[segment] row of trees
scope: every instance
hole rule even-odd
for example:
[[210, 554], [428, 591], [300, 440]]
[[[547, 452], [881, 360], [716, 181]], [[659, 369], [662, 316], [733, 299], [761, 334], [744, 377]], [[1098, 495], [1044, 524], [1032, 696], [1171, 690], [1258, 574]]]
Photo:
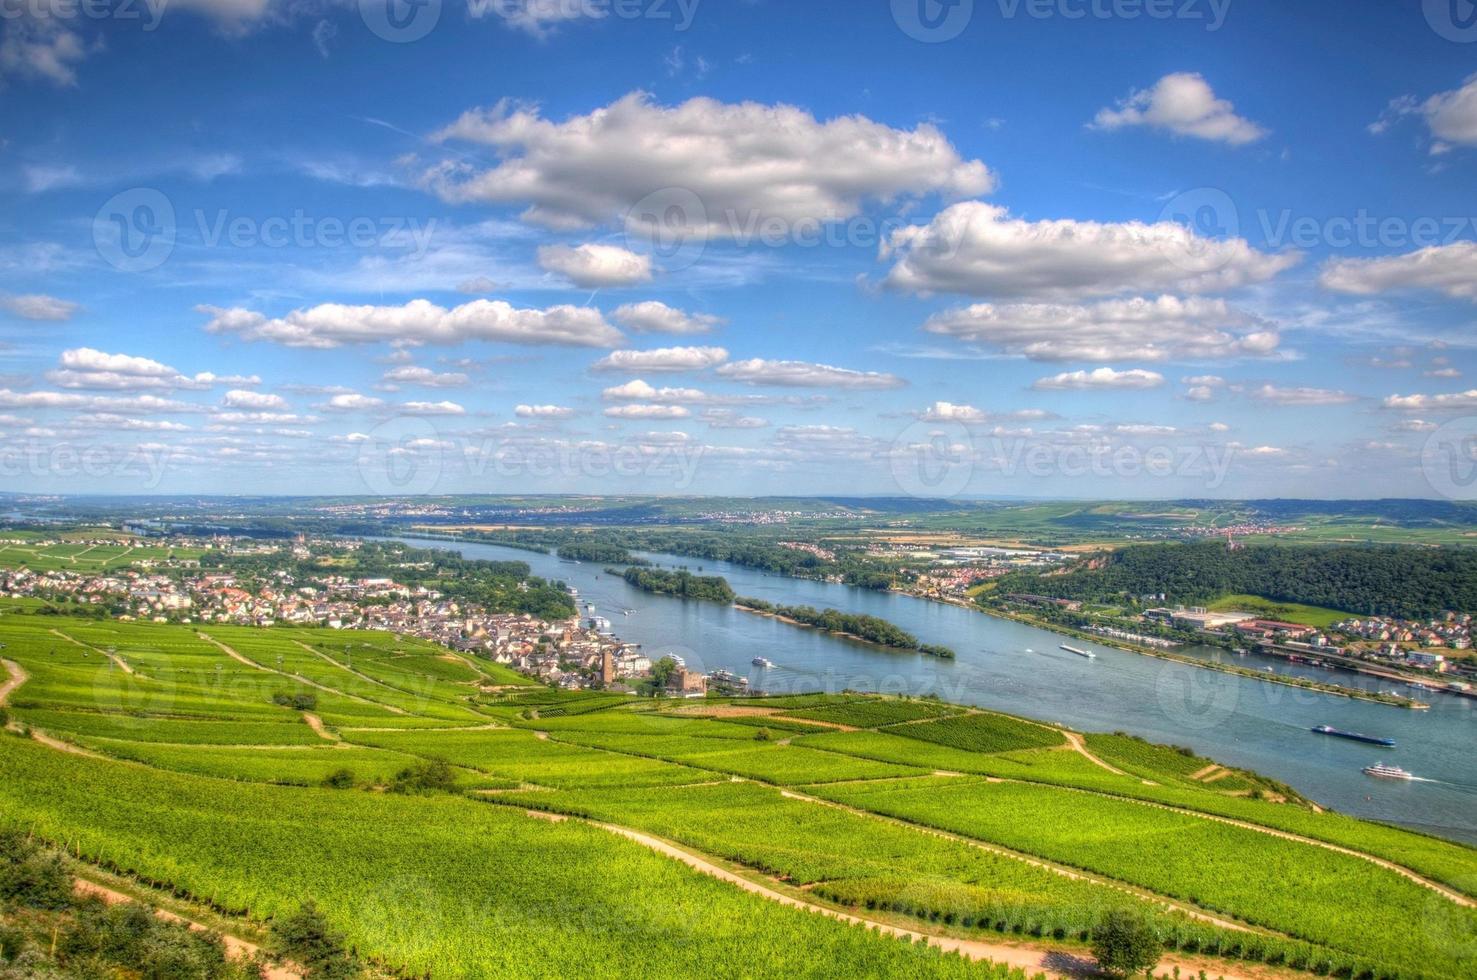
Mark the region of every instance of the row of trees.
[[626, 548], [620, 545], [597, 540], [583, 539], [560, 545], [557, 550], [558, 557], [571, 560], [586, 561], [633, 566], [644, 566], [650, 564], [647, 560], [634, 555]]
[[917, 637], [886, 620], [871, 615], [846, 613], [832, 608], [821, 610], [808, 606], [778, 605], [758, 598], [741, 597], [734, 601], [737, 605], [756, 611], [774, 615], [831, 633], [842, 634], [892, 648], [918, 651], [935, 657], [954, 658], [954, 652], [949, 648], [934, 644], [921, 644]]
[[1164, 593], [1170, 602], [1203, 603], [1228, 594], [1252, 594], [1278, 601], [1329, 607], [1359, 614], [1422, 618], [1448, 611], [1477, 611], [1477, 549], [1458, 548], [1254, 545], [1232, 551], [1219, 541], [1134, 546], [1084, 560], [1064, 573], [1015, 573], [1000, 579], [995, 594], [1026, 593], [1090, 601], [1116, 601], [1126, 597]]
[[735, 593], [725, 578], [717, 576], [698, 576], [685, 571], [667, 571], [653, 568], [631, 567], [622, 572], [610, 571], [614, 574], [620, 574], [628, 584], [645, 591], [694, 599], [713, 601], [730, 604], [735, 600]]

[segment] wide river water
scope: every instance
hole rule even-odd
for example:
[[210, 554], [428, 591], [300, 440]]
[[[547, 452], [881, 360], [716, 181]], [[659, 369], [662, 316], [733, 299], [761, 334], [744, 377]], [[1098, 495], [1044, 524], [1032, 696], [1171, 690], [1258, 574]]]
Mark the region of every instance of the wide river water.
[[[861, 690], [914, 695], [934, 694], [952, 702], [982, 706], [1088, 731], [1125, 731], [1157, 742], [1184, 745], [1220, 762], [1265, 773], [1338, 810], [1477, 844], [1477, 699], [1405, 690], [1431, 703], [1430, 711], [1417, 711], [1345, 698], [1183, 665], [1075, 639], [946, 603], [776, 575], [723, 562], [646, 554], [654, 564], [725, 577], [740, 596], [881, 616], [926, 641], [952, 647], [958, 658], [951, 661], [858, 643], [723, 605], [646, 593], [605, 572], [601, 565], [492, 545], [406, 537], [408, 545], [457, 550], [467, 558], [526, 561], [537, 574], [577, 588], [581, 614], [606, 616], [618, 638], [640, 645], [654, 657], [671, 652], [705, 673], [722, 667], [747, 678], [755, 689], [772, 692]], [[1235, 664], [1359, 687], [1390, 689], [1393, 683], [1253, 656], [1228, 656]], [[1313, 734], [1308, 729], [1319, 724], [1395, 738], [1398, 747], [1386, 748]], [[1362, 767], [1380, 761], [1399, 765], [1421, 778], [1416, 782], [1387, 781], [1363, 775]], [[1060, 649], [1063, 642], [1097, 653], [1092, 661]], [[1226, 652], [1209, 647], [1179, 651], [1205, 657], [1224, 657]], [[776, 663], [768, 669], [751, 666], [757, 656]]]

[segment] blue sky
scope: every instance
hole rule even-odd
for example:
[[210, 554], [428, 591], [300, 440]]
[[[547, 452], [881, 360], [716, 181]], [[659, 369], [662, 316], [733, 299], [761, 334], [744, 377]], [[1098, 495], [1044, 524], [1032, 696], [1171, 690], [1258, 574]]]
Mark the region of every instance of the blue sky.
[[35, 492], [537, 492], [1000, 494], [1028, 496], [1471, 496], [1441, 454], [1476, 446], [1473, 328], [1477, 297], [1477, 34], [1462, 0], [1339, 5], [1211, 0], [750, 2], [707, 0], [362, 0], [177, 0], [163, 5], [4, 0], [0, 68], [0, 488]]

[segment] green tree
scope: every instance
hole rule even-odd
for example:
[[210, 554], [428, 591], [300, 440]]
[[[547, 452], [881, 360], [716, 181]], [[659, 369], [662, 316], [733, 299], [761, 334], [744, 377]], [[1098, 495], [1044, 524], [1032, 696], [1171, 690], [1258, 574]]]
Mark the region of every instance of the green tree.
[[668, 655], [658, 660], [652, 667], [652, 676], [658, 689], [666, 687], [678, 669], [675, 660]]
[[1128, 977], [1156, 967], [1164, 946], [1150, 923], [1140, 915], [1126, 910], [1115, 910], [1108, 913], [1093, 931], [1092, 951], [1101, 970], [1113, 976]]
[[48, 854], [34, 841], [19, 831], [0, 832], [0, 904], [14, 903], [33, 908], [57, 910], [67, 908], [71, 900], [72, 880], [59, 856]]
[[341, 980], [359, 976], [360, 972], [346, 946], [343, 935], [334, 930], [316, 907], [310, 899], [295, 912], [273, 921], [270, 928], [271, 951], [278, 960], [290, 960], [306, 968], [308, 977], [318, 980]]

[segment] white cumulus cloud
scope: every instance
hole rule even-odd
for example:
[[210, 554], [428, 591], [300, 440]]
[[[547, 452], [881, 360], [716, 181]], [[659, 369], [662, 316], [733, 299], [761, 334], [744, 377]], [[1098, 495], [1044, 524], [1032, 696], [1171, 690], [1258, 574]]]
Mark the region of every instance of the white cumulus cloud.
[[236, 389], [227, 391], [223, 397], [222, 403], [225, 407], [235, 409], [277, 411], [286, 410], [290, 408], [289, 404], [282, 397], [277, 395]]
[[1346, 258], [1329, 260], [1321, 268], [1319, 280], [1324, 287], [1340, 292], [1363, 295], [1403, 289], [1423, 289], [1436, 291], [1449, 297], [1477, 301], [1477, 243], [1463, 241], [1446, 245], [1432, 246], [1401, 255], [1367, 259]]
[[1087, 305], [1035, 303], [998, 304], [982, 303], [938, 313], [926, 320], [923, 330], [975, 343], [988, 345], [1035, 360], [1083, 360], [1094, 361], [1228, 358], [1265, 356], [1275, 351], [1280, 341], [1278, 332], [1262, 319], [1229, 306], [1223, 299], [1162, 296], [1103, 301]]
[[626, 328], [638, 333], [696, 334], [709, 332], [723, 325], [726, 321], [719, 317], [707, 314], [690, 314], [657, 301], [644, 301], [637, 303], [623, 305], [614, 310], [612, 315], [616, 321]]
[[1410, 411], [1472, 410], [1477, 408], [1477, 388], [1461, 392], [1432, 394], [1390, 395], [1382, 401], [1382, 407], [1393, 410]]
[[688, 408], [678, 405], [640, 404], [609, 406], [604, 411], [605, 416], [615, 418], [650, 420], [655, 419], [676, 419], [689, 417], [690, 413]]
[[1339, 390], [1303, 386], [1293, 387], [1284, 387], [1271, 384], [1265, 384], [1251, 391], [1252, 397], [1260, 401], [1283, 405], [1301, 405], [1306, 406], [1347, 404], [1358, 400], [1358, 396]]
[[30, 294], [16, 295], [0, 294], [0, 309], [27, 320], [54, 322], [62, 322], [68, 320], [80, 309], [80, 305], [74, 302], [43, 294]]
[[292, 347], [328, 349], [351, 344], [390, 342], [450, 345], [476, 340], [523, 344], [606, 347], [618, 345], [622, 335], [595, 308], [561, 305], [543, 309], [518, 309], [504, 301], [477, 300], [449, 309], [420, 298], [399, 306], [350, 305], [327, 303], [274, 318], [242, 308], [196, 307], [211, 318], [204, 327], [211, 333], [234, 333], [251, 340], [266, 340]]
[[719, 347], [697, 347], [690, 346], [664, 348], [640, 351], [636, 350], [621, 350], [615, 351], [595, 363], [591, 368], [596, 371], [663, 372], [696, 371], [716, 366], [726, 361], [729, 355], [726, 349]]
[[774, 360], [755, 358], [724, 364], [716, 370], [718, 374], [728, 379], [754, 385], [765, 385], [789, 387], [827, 387], [853, 389], [884, 389], [902, 387], [907, 382], [895, 375], [881, 372], [867, 372], [795, 360]]
[[515, 407], [515, 414], [521, 418], [544, 419], [566, 419], [571, 417], [575, 414], [573, 408], [556, 405], [536, 405], [520, 404]]
[[619, 287], [650, 281], [652, 277], [651, 258], [617, 246], [597, 244], [583, 244], [576, 247], [560, 245], [541, 246], [537, 252], [538, 263], [543, 269], [563, 276], [576, 286], [584, 288]]
[[[647, 93], [637, 91], [593, 112], [556, 121], [543, 117], [538, 108], [506, 101], [468, 112], [438, 134], [439, 139], [473, 142], [494, 149], [501, 161], [482, 171], [458, 159], [435, 166], [424, 181], [450, 202], [526, 203], [525, 220], [563, 229], [613, 222], [665, 222], [670, 205], [682, 206], [684, 226], [694, 235], [734, 238], [753, 222], [841, 221], [857, 215], [866, 201], [934, 193], [959, 199], [991, 191], [995, 180], [983, 162], [965, 160], [935, 126], [924, 123], [910, 130], [896, 129], [856, 114], [823, 122], [796, 106], [695, 98], [676, 106], [661, 106]], [[631, 214], [643, 201], [661, 214]], [[675, 187], [684, 192], [652, 201]]]
[[1104, 108], [1098, 112], [1093, 122], [1095, 128], [1111, 130], [1130, 126], [1143, 126], [1201, 139], [1238, 145], [1259, 141], [1268, 133], [1262, 127], [1238, 115], [1232, 102], [1217, 97], [1208, 82], [1198, 73], [1179, 72], [1165, 75], [1148, 89], [1135, 91], [1119, 102], [1116, 108]]
[[1041, 390], [1133, 389], [1141, 390], [1159, 387], [1166, 381], [1160, 373], [1142, 369], [1117, 370], [1106, 366], [1089, 371], [1083, 370], [1062, 373], [1039, 379], [1033, 384], [1034, 388]]
[[1063, 219], [1032, 222], [1010, 217], [1004, 208], [976, 201], [956, 204], [942, 211], [928, 223], [895, 230], [882, 253], [897, 260], [884, 280], [890, 287], [923, 293], [947, 292], [971, 295], [1056, 300], [1165, 292], [1198, 293], [1224, 290], [1270, 279], [1300, 260], [1296, 253], [1268, 254], [1253, 249], [1243, 238], [1215, 239], [1200, 236], [1187, 226], [1168, 221], [1109, 223]]
[[602, 398], [608, 401], [638, 401], [669, 404], [702, 402], [707, 399], [707, 395], [698, 389], [670, 387], [658, 388], [641, 379], [635, 379], [624, 384], [603, 389]]
[[444, 388], [465, 386], [471, 382], [467, 374], [459, 372], [437, 372], [428, 367], [409, 365], [403, 365], [391, 369], [384, 374], [382, 382], [391, 386], [408, 385]]

